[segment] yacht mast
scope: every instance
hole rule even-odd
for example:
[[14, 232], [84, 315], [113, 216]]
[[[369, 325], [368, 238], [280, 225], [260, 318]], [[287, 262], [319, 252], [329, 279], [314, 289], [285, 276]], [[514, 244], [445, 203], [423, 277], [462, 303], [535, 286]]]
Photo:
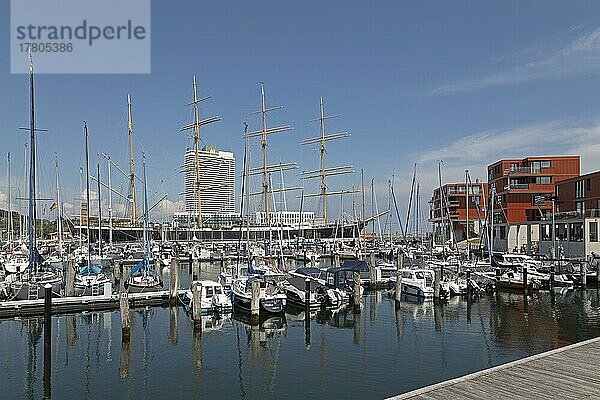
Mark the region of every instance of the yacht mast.
[[34, 71], [31, 53], [29, 53], [30, 93], [30, 127], [28, 128], [30, 132], [30, 153], [29, 184], [29, 219], [28, 223], [29, 227], [29, 273], [30, 278], [34, 272], [37, 272], [38, 255], [36, 241], [36, 228], [35, 226], [36, 216], [36, 151], [35, 136], [36, 130], [40, 130], [35, 127], [35, 112], [34, 89]]
[[262, 167], [248, 169], [248, 175], [262, 175], [263, 180], [262, 185], [262, 191], [250, 194], [255, 195], [262, 195], [264, 201], [265, 219], [265, 225], [270, 226], [270, 219], [269, 196], [270, 192], [274, 192], [292, 190], [300, 190], [301, 188], [297, 187], [273, 190], [269, 186], [269, 175], [273, 172], [291, 170], [297, 168], [297, 164], [292, 162], [290, 163], [283, 163], [268, 165], [267, 158], [268, 135], [292, 130], [294, 128], [288, 125], [271, 128], [267, 128], [267, 113], [276, 110], [283, 108], [279, 106], [267, 108], [265, 102], [265, 96], [264, 83], [260, 81], [261, 87], [261, 109], [250, 114], [261, 114], [262, 120], [262, 129], [246, 133], [245, 137], [260, 137], [262, 150]]
[[131, 224], [135, 225], [137, 220], [136, 215], [135, 185], [134, 155], [133, 150], [133, 130], [132, 123], [131, 102], [130, 95], [128, 95], [127, 98], [128, 130], [129, 146], [129, 153], [130, 159], [129, 166], [130, 166], [129, 170], [131, 210]]
[[327, 195], [342, 195], [346, 193], [353, 193], [354, 191], [349, 191], [327, 192], [326, 177], [334, 175], [350, 174], [354, 172], [352, 165], [332, 167], [326, 168], [325, 164], [326, 142], [351, 136], [348, 132], [342, 132], [331, 134], [325, 134], [325, 121], [329, 119], [339, 117], [340, 114], [328, 116], [325, 115], [325, 110], [323, 98], [321, 96], [320, 101], [320, 117], [310, 121], [313, 122], [320, 122], [320, 136], [306, 139], [301, 143], [304, 145], [314, 144], [319, 143], [320, 161], [320, 169], [316, 170], [302, 172], [302, 179], [320, 179], [320, 193], [306, 194], [305, 197], [315, 197], [320, 196], [322, 200], [323, 216], [323, 224], [327, 224]]
[[55, 159], [56, 180], [57, 202], [57, 208], [58, 214], [57, 218], [58, 240], [58, 248], [59, 254], [62, 258], [63, 253], [62, 238], [63, 234], [62, 229], [62, 216], [61, 212], [62, 210], [60, 194], [59, 166], [58, 159], [57, 155]]
[[11, 155], [9, 151], [7, 154], [7, 171], [8, 189], [7, 187], [8, 195], [8, 215], [9, 213], [8, 222], [8, 238], [7, 236], [9, 247], [9, 251], [13, 250], [12, 249], [13, 222], [12, 208], [11, 197]]
[[99, 156], [98, 154], [97, 171], [97, 180], [96, 178], [97, 183], [98, 197], [98, 230], [98, 253], [101, 258], [102, 256], [102, 222], [101, 203], [100, 170], [100, 165]]
[[[109, 194], [108, 206], [109, 228], [109, 245], [112, 250], [113, 240], [113, 235], [112, 212], [112, 189], [109, 189], [108, 196]], [[109, 188], [112, 188], [111, 183], [110, 161], [107, 157], [107, 160], [108, 183]]]
[[92, 266], [91, 263], [91, 252], [90, 219], [90, 198], [89, 175], [89, 166], [88, 143], [88, 131], [87, 124], [84, 120], [84, 127], [85, 149], [85, 164], [86, 186], [86, 221], [87, 243], [87, 250], [88, 274], [90, 274]]
[[199, 148], [199, 139], [200, 141], [199, 131], [201, 126], [222, 120], [217, 116], [210, 117], [201, 121], [199, 118], [199, 113], [198, 106], [199, 102], [210, 99], [213, 96], [207, 96], [198, 100], [196, 78], [194, 75], [193, 80], [193, 101], [187, 105], [193, 105], [194, 115], [194, 123], [181, 127], [180, 131], [194, 130], [191, 136], [194, 142], [195, 170], [195, 176], [194, 183], [196, 191], [198, 215], [197, 222], [197, 228], [202, 228], [201, 196], [202, 189], [200, 185], [200, 171]]

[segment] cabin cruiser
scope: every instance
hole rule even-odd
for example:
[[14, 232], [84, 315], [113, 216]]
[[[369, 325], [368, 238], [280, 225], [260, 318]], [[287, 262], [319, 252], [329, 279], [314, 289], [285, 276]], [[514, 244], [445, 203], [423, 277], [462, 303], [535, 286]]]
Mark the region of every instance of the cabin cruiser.
[[[229, 297], [225, 293], [221, 284], [211, 280], [202, 280], [194, 282], [199, 285], [201, 292], [201, 312], [204, 314], [215, 312], [222, 313], [228, 313], [232, 312], [232, 303]], [[183, 302], [189, 304], [189, 308], [193, 307], [193, 294], [191, 288], [183, 294]]]
[[252, 284], [257, 281], [259, 285], [259, 304], [261, 312], [272, 313], [278, 313], [284, 311], [287, 301], [287, 297], [282, 289], [278, 285], [276, 280], [270, 275], [257, 275], [245, 278], [239, 278], [234, 280], [232, 286], [232, 291], [231, 295], [234, 306], [246, 310], [251, 310], [252, 294]]
[[309, 308], [312, 310], [324, 307], [333, 309], [338, 308], [348, 300], [345, 291], [328, 285], [325, 278], [326, 272], [317, 268], [311, 267], [309, 268], [300, 268], [294, 271], [289, 272], [288, 278], [281, 285], [285, 292], [289, 303], [301, 307], [306, 307], [306, 285], [307, 279], [310, 284], [309, 301]]
[[[517, 289], [521, 290], [524, 289], [524, 285], [523, 276], [522, 272], [512, 271], [514, 270], [509, 270], [500, 276], [498, 283], [500, 288], [511, 289]], [[542, 285], [540, 280], [538, 276], [528, 274], [527, 279], [527, 286], [529, 290], [539, 290]]]
[[337, 289], [343, 292], [345, 295], [344, 301], [348, 301], [353, 298], [356, 290], [360, 290], [360, 296], [362, 296], [364, 289], [359, 284], [359, 289], [357, 289], [354, 281], [354, 273], [359, 273], [361, 281], [369, 276], [369, 266], [366, 261], [354, 260], [346, 260], [342, 266], [338, 267], [332, 267], [325, 270], [325, 278], [327, 287]]
[[398, 272], [401, 277], [401, 291], [406, 294], [426, 298], [433, 298], [434, 294], [434, 271], [430, 269], [402, 269]]

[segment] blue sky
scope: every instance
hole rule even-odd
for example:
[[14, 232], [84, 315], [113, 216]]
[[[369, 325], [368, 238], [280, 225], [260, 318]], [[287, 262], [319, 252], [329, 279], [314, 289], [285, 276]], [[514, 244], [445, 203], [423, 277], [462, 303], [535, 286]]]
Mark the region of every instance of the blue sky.
[[[600, 170], [599, 122], [600, 48], [599, 2], [410, 2], [388, 1], [223, 2], [152, 1], [152, 73], [147, 75], [39, 75], [37, 81], [37, 126], [49, 129], [40, 138], [43, 185], [52, 190], [52, 162], [55, 152], [60, 157], [63, 190], [72, 204], [79, 184], [79, 167], [83, 161], [82, 120], [89, 122], [91, 152], [106, 152], [125, 167], [127, 152], [125, 105], [127, 93], [132, 95], [138, 166], [142, 146], [148, 157], [149, 184], [156, 199], [166, 190], [171, 201], [178, 202], [184, 179], [177, 172], [188, 141], [178, 128], [190, 121], [191, 77], [196, 74], [201, 97], [210, 93], [214, 98], [202, 105], [201, 115], [219, 115], [224, 119], [200, 132], [204, 142], [235, 153], [241, 170], [243, 121], [248, 121], [251, 129], [258, 127], [256, 117], [247, 114], [259, 108], [260, 81], [265, 81], [267, 104], [285, 106], [269, 116], [269, 124], [292, 124], [295, 129], [291, 133], [271, 136], [270, 161], [298, 161], [300, 168], [286, 177], [286, 185], [297, 183], [299, 171], [313, 169], [317, 162], [316, 147], [299, 146], [302, 139], [318, 134], [318, 125], [307, 121], [317, 116], [319, 97], [324, 96], [327, 113], [343, 114], [328, 125], [328, 132], [350, 131], [352, 138], [330, 143], [328, 165], [351, 165], [364, 169], [367, 182], [375, 178], [380, 208], [387, 202], [387, 180], [395, 173], [396, 191], [401, 203], [406, 205], [413, 163], [417, 162], [424, 205], [437, 179], [437, 160], [444, 159], [444, 181], [462, 180], [467, 167], [475, 177], [485, 178], [485, 165], [501, 158], [552, 153], [582, 153], [582, 171]], [[0, 126], [3, 153], [13, 151], [13, 180], [22, 182], [24, 136], [17, 128], [28, 124], [27, 76], [10, 74], [7, 57], [9, 41], [7, 33], [0, 38]], [[360, 184], [360, 175], [330, 179], [330, 190]], [[0, 25], [9, 32], [9, 2], [0, 4]]]

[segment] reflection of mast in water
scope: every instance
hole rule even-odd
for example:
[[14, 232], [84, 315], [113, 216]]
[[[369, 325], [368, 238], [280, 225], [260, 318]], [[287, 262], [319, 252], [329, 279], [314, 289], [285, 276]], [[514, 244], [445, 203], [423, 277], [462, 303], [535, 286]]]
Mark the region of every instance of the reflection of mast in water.
[[150, 337], [148, 334], [149, 314], [153, 313], [153, 309], [145, 309], [141, 312], [142, 316], [142, 334], [143, 338], [142, 355], [143, 382], [143, 392], [145, 397], [149, 394], [148, 390], [149, 388], [148, 371], [148, 367], [149, 363], [148, 360], [149, 356], [148, 351], [150, 347], [149, 343]]
[[107, 312], [103, 314], [104, 325], [104, 329], [108, 332], [107, 353], [107, 357], [106, 360], [109, 365], [112, 361], [112, 314], [109, 312]]
[[237, 323], [236, 326], [237, 352], [238, 350], [238, 380], [240, 387], [240, 396], [241, 400], [246, 398], [246, 394], [243, 383], [242, 362], [242, 356], [240, 344], [240, 337], [239, 333], [240, 327], [241, 324]]
[[37, 345], [40, 340], [42, 331], [42, 319], [38, 318], [23, 319], [22, 326], [26, 330], [28, 350], [27, 372], [26, 393], [28, 399], [38, 398], [35, 394], [34, 384], [36, 380], [37, 364]]

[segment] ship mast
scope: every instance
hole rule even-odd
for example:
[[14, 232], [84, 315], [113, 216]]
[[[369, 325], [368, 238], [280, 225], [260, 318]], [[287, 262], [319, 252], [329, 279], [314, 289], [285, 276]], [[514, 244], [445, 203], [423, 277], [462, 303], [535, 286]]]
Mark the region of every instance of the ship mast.
[[137, 220], [136, 215], [135, 188], [134, 156], [133, 151], [133, 131], [132, 124], [131, 101], [129, 94], [127, 100], [128, 125], [129, 147], [129, 154], [130, 158], [129, 167], [130, 165], [129, 174], [130, 185], [131, 207], [131, 221], [132, 225], [136, 223]]
[[257, 175], [262, 174], [263, 180], [261, 192], [250, 193], [253, 195], [262, 195], [264, 200], [265, 220], [265, 225], [270, 225], [269, 194], [274, 192], [294, 190], [300, 190], [300, 187], [284, 188], [274, 190], [270, 189], [269, 180], [269, 175], [273, 172], [291, 170], [297, 168], [297, 164], [292, 162], [269, 165], [267, 159], [268, 135], [293, 130], [293, 127], [287, 125], [271, 128], [267, 128], [267, 113], [282, 108], [281, 106], [267, 108], [265, 102], [265, 96], [264, 83], [261, 81], [261, 109], [250, 114], [256, 114], [260, 113], [262, 117], [262, 129], [245, 134], [245, 138], [256, 137], [260, 136], [263, 156], [262, 159], [262, 167], [248, 169], [248, 175]]
[[320, 169], [316, 170], [302, 172], [302, 179], [320, 179], [320, 193], [308, 194], [303, 195], [306, 197], [315, 197], [320, 196], [322, 200], [323, 214], [323, 224], [327, 224], [327, 195], [340, 195], [357, 192], [357, 190], [351, 190], [332, 192], [327, 192], [326, 177], [329, 176], [355, 173], [352, 165], [332, 167], [326, 168], [325, 164], [326, 142], [351, 136], [348, 132], [342, 132], [331, 134], [325, 134], [325, 121], [332, 118], [339, 117], [341, 114], [326, 116], [325, 113], [323, 98], [321, 96], [320, 101], [320, 117], [310, 121], [313, 122], [320, 121], [320, 136], [303, 140], [302, 144], [306, 145], [318, 143], [320, 154]]
[[198, 229], [202, 228], [201, 199], [200, 172], [199, 147], [199, 141], [200, 137], [199, 132], [200, 126], [206, 125], [221, 120], [221, 118], [217, 116], [210, 117], [203, 120], [199, 120], [199, 113], [198, 106], [199, 102], [210, 99], [213, 96], [207, 96], [198, 100], [196, 78], [194, 75], [193, 80], [193, 101], [186, 105], [193, 105], [194, 113], [194, 123], [183, 126], [180, 130], [181, 131], [193, 130], [191, 137], [194, 141], [195, 168], [195, 174], [194, 185], [196, 190], [198, 214], [197, 223]]

